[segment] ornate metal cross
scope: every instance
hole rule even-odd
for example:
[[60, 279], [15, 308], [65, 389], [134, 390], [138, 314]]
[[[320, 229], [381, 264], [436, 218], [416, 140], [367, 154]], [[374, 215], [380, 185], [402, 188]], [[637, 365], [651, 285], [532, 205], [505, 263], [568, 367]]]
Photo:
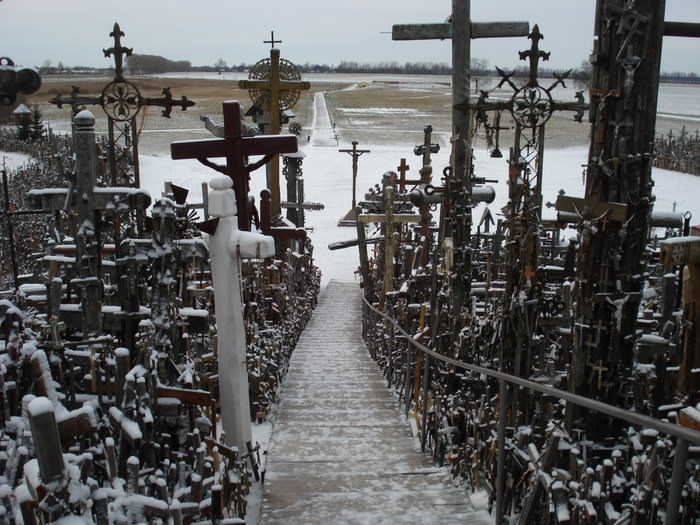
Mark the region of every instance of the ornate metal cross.
[[[179, 141], [171, 144], [171, 158], [176, 159], [195, 159], [232, 177], [238, 211], [238, 224], [240, 230], [249, 231], [251, 222], [251, 211], [248, 204], [249, 182], [249, 172], [261, 166], [275, 154], [297, 152], [297, 141], [295, 135], [288, 135], [243, 137], [241, 130], [241, 111], [239, 102], [234, 100], [223, 103], [224, 129], [224, 137], [220, 138], [191, 141]], [[226, 166], [217, 167], [206, 160], [207, 158], [226, 157]], [[247, 157], [264, 154], [263, 162], [247, 165]]]
[[[273, 47], [270, 51], [269, 61], [261, 61], [250, 70], [252, 79], [239, 81], [239, 88], [250, 90], [255, 104], [265, 110], [269, 111], [270, 119], [270, 134], [275, 135], [280, 133], [281, 125], [281, 111], [291, 107], [297, 102], [299, 90], [308, 90], [310, 86], [309, 82], [301, 81], [295, 66], [289, 61], [280, 61], [280, 50]], [[279, 215], [281, 211], [280, 203], [281, 201], [279, 179], [279, 157], [274, 156], [269, 166], [267, 176], [267, 184], [272, 196], [271, 211], [273, 215]], [[270, 43], [274, 44], [274, 34]]]
[[112, 185], [140, 187], [140, 177], [138, 159], [138, 137], [135, 118], [143, 106], [154, 106], [163, 107], [162, 116], [169, 118], [173, 107], [180, 107], [183, 111], [196, 103], [183, 96], [178, 100], [173, 98], [169, 87], [162, 90], [163, 97], [157, 98], [143, 97], [137, 86], [125, 79], [123, 69], [125, 57], [131, 56], [133, 49], [122, 46], [121, 40], [124, 34], [116, 22], [110, 35], [114, 40], [113, 46], [103, 50], [105, 57], [114, 57], [115, 69], [115, 76], [103, 89], [99, 96], [80, 96], [78, 87], [74, 85], [69, 97], [58, 95], [48, 101], [60, 108], [64, 105], [70, 105], [75, 116], [82, 105], [100, 105], [108, 116], [109, 138], [108, 154]]

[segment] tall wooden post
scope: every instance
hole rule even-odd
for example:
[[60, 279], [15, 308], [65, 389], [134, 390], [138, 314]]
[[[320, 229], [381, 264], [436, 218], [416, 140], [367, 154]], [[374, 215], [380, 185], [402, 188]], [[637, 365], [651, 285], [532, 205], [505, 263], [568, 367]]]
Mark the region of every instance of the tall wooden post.
[[[625, 400], [618, 395], [626, 390], [620, 379], [628, 377], [632, 365], [635, 328], [644, 275], [644, 253], [653, 198], [651, 175], [661, 52], [664, 33], [675, 36], [698, 36], [698, 24], [664, 23], [665, 0], [640, 0], [632, 4], [623, 0], [597, 0], [591, 95], [592, 136], [586, 177], [585, 206], [578, 206], [582, 211], [576, 278], [576, 308], [573, 329], [573, 346], [569, 390], [625, 407]], [[571, 427], [575, 418], [591, 422], [592, 437], [606, 433], [596, 418], [585, 418], [583, 411], [567, 406], [567, 426]], [[594, 366], [609, 369], [603, 382], [588, 382]], [[620, 213], [596, 213], [608, 203], [621, 203]]]
[[78, 218], [78, 230], [76, 236], [76, 261], [78, 268], [78, 278], [71, 280], [80, 290], [83, 335], [87, 337], [95, 336], [101, 334], [101, 296], [102, 286], [100, 278], [100, 266], [101, 260], [99, 242], [96, 230], [98, 219], [95, 206], [94, 191], [97, 169], [94, 126], [96, 120], [90, 111], [83, 110], [74, 117], [74, 145], [76, 152], [75, 169], [76, 173], [75, 206]]
[[[461, 323], [466, 298], [470, 297], [471, 255], [470, 250], [472, 173], [470, 123], [472, 113], [453, 107], [451, 174], [446, 181], [446, 193], [448, 197], [445, 204], [446, 225], [443, 232], [443, 236], [452, 238], [452, 244], [458, 247], [455, 252], [455, 277], [453, 289], [452, 317], [455, 324], [453, 332], [457, 331], [456, 323]], [[452, 0], [452, 13], [451, 22], [438, 24], [393, 25], [392, 38], [398, 40], [452, 39], [452, 63], [453, 71], [452, 94], [453, 106], [457, 106], [469, 100], [470, 88], [470, 39], [475, 38], [526, 36], [529, 31], [528, 22], [487, 23], [472, 23], [470, 17], [470, 0]], [[471, 309], [468, 303], [465, 308]]]

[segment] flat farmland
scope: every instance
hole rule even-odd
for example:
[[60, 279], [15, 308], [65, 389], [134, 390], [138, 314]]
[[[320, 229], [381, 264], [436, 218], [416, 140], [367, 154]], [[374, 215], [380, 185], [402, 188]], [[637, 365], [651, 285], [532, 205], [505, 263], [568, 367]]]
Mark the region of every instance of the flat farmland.
[[[348, 75], [309, 75], [311, 89], [303, 92], [293, 110], [299, 123], [303, 126], [303, 137], [312, 135], [314, 93], [323, 92], [341, 148], [356, 140], [362, 145], [404, 145], [411, 148], [422, 141], [423, 129], [429, 123], [434, 129], [434, 142], [439, 142], [443, 148], [449, 147], [451, 131], [451, 90], [448, 77], [383, 77], [378, 79], [365, 75], [354, 79]], [[170, 141], [210, 137], [199, 117], [205, 113], [221, 123], [222, 101], [238, 99], [247, 111], [251, 103], [247, 90], [239, 90], [237, 81], [248, 76], [240, 72], [235, 79], [229, 73], [224, 76], [212, 74], [205, 78], [189, 78], [173, 75], [162, 78], [142, 76], [127, 79], [138, 87], [143, 97], [160, 98], [164, 87], [170, 87], [174, 100], [186, 96], [197, 103], [186, 111], [174, 107], [170, 118], [162, 118], [160, 107], [146, 107], [139, 113], [136, 123], [139, 136], [139, 152], [147, 154], [168, 155]], [[73, 86], [78, 86], [82, 96], [96, 97], [112, 79], [107, 77], [46, 77], [40, 90], [27, 99], [28, 104], [38, 104], [45, 120], [56, 132], [70, 131], [70, 107], [57, 108], [47, 102], [51, 97], [69, 95]], [[681, 94], [696, 104], [684, 103], [680, 110], [668, 104], [680, 98], [677, 86], [661, 85], [657, 131], [664, 134], [670, 129], [680, 130], [683, 125], [692, 133], [698, 126], [697, 104], [695, 94], [700, 93], [700, 89], [685, 88]], [[572, 111], [556, 112], [547, 124], [545, 144], [551, 148], [586, 146], [589, 139], [590, 125], [585, 116], [583, 123], [574, 122]], [[514, 124], [506, 111], [501, 120], [500, 148], [506, 157], [513, 142]], [[552, 93], [559, 101], [574, 102], [576, 87], [555, 88]], [[481, 149], [486, 145], [484, 127], [473, 125], [474, 146]], [[107, 132], [107, 121], [101, 110], [95, 110], [98, 132]], [[505, 100], [513, 91], [501, 89], [491, 94], [489, 100]], [[488, 89], [487, 81], [479, 79], [471, 91], [473, 96], [481, 89]], [[540, 83], [547, 88], [552, 82], [544, 78]]]

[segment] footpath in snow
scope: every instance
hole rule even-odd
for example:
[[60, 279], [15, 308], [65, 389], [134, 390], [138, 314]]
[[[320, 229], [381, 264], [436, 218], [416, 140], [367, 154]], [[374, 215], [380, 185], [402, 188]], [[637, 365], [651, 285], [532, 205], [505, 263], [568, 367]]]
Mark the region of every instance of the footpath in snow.
[[431, 458], [422, 453], [383, 377], [368, 354], [361, 337], [360, 312], [362, 307], [358, 284], [332, 281], [322, 291], [319, 303], [294, 352], [283, 388], [282, 399], [273, 416], [273, 430], [267, 459], [260, 525], [369, 524], [491, 524], [492, 520], [485, 510], [476, 511], [465, 490], [452, 485], [445, 470], [433, 466]]

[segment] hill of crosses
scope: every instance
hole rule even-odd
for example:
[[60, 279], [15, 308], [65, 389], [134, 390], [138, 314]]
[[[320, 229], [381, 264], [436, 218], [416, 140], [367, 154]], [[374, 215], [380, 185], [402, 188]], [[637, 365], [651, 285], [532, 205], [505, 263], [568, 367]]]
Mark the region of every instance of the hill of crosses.
[[[447, 22], [393, 26], [393, 40], [450, 39], [453, 56], [446, 125], [427, 122], [417, 130], [412, 176], [405, 158], [391, 160], [366, 193], [357, 194], [358, 171], [367, 157], [381, 155], [382, 147], [366, 143], [339, 148], [346, 131], [333, 91], [303, 80], [295, 65], [281, 57], [272, 33], [269, 54], [233, 87], [251, 94], [246, 102], [221, 98], [215, 116], [199, 115], [198, 102], [161, 85], [153, 97], [129, 73], [129, 49], [120, 25], [114, 24], [104, 53], [115, 64], [99, 88], [74, 85], [69, 93], [48, 93], [37, 71], [0, 58], [0, 105], [15, 120], [0, 126], [0, 154], [23, 159], [2, 168], [0, 275], [0, 522], [11, 524], [257, 524], [269, 450], [264, 431], [284, 398], [284, 383], [295, 348], [324, 293], [319, 253], [350, 254], [360, 262], [352, 279], [361, 309], [349, 313], [421, 454], [459, 486], [466, 505], [478, 493], [495, 524], [700, 524], [700, 229], [686, 212], [655, 207], [653, 167], [697, 166], [697, 133], [656, 135], [661, 50], [664, 37], [697, 38], [700, 25], [664, 21], [663, 1], [598, 0], [589, 87], [571, 96], [569, 72], [543, 74], [542, 28], [528, 22], [471, 21], [467, 0], [454, 0]], [[208, 173], [200, 195], [162, 177], [158, 194], [145, 189], [148, 177], [139, 152], [144, 118], [170, 119], [175, 111], [195, 116], [200, 133], [178, 133], [168, 143], [168, 163], [196, 162]], [[544, 195], [546, 130], [566, 118], [587, 129], [588, 151], [581, 195]], [[315, 174], [304, 171], [321, 145], [352, 164], [352, 196], [344, 194], [331, 233], [323, 234], [306, 219], [338, 202], [308, 203]], [[500, 70], [475, 84], [469, 64], [471, 39], [519, 37], [521, 70]], [[502, 159], [508, 176], [501, 186], [478, 172], [476, 140], [484, 140], [486, 155]], [[314, 112], [313, 124], [297, 122], [293, 109], [300, 101]], [[49, 110], [65, 134], [46, 129], [38, 108]], [[438, 152], [447, 145], [450, 160], [438, 166]], [[316, 178], [350, 178], [350, 169]], [[314, 246], [311, 238], [334, 238], [329, 246]], [[320, 110], [330, 121], [322, 137]], [[499, 193], [505, 206], [489, 210]]]

